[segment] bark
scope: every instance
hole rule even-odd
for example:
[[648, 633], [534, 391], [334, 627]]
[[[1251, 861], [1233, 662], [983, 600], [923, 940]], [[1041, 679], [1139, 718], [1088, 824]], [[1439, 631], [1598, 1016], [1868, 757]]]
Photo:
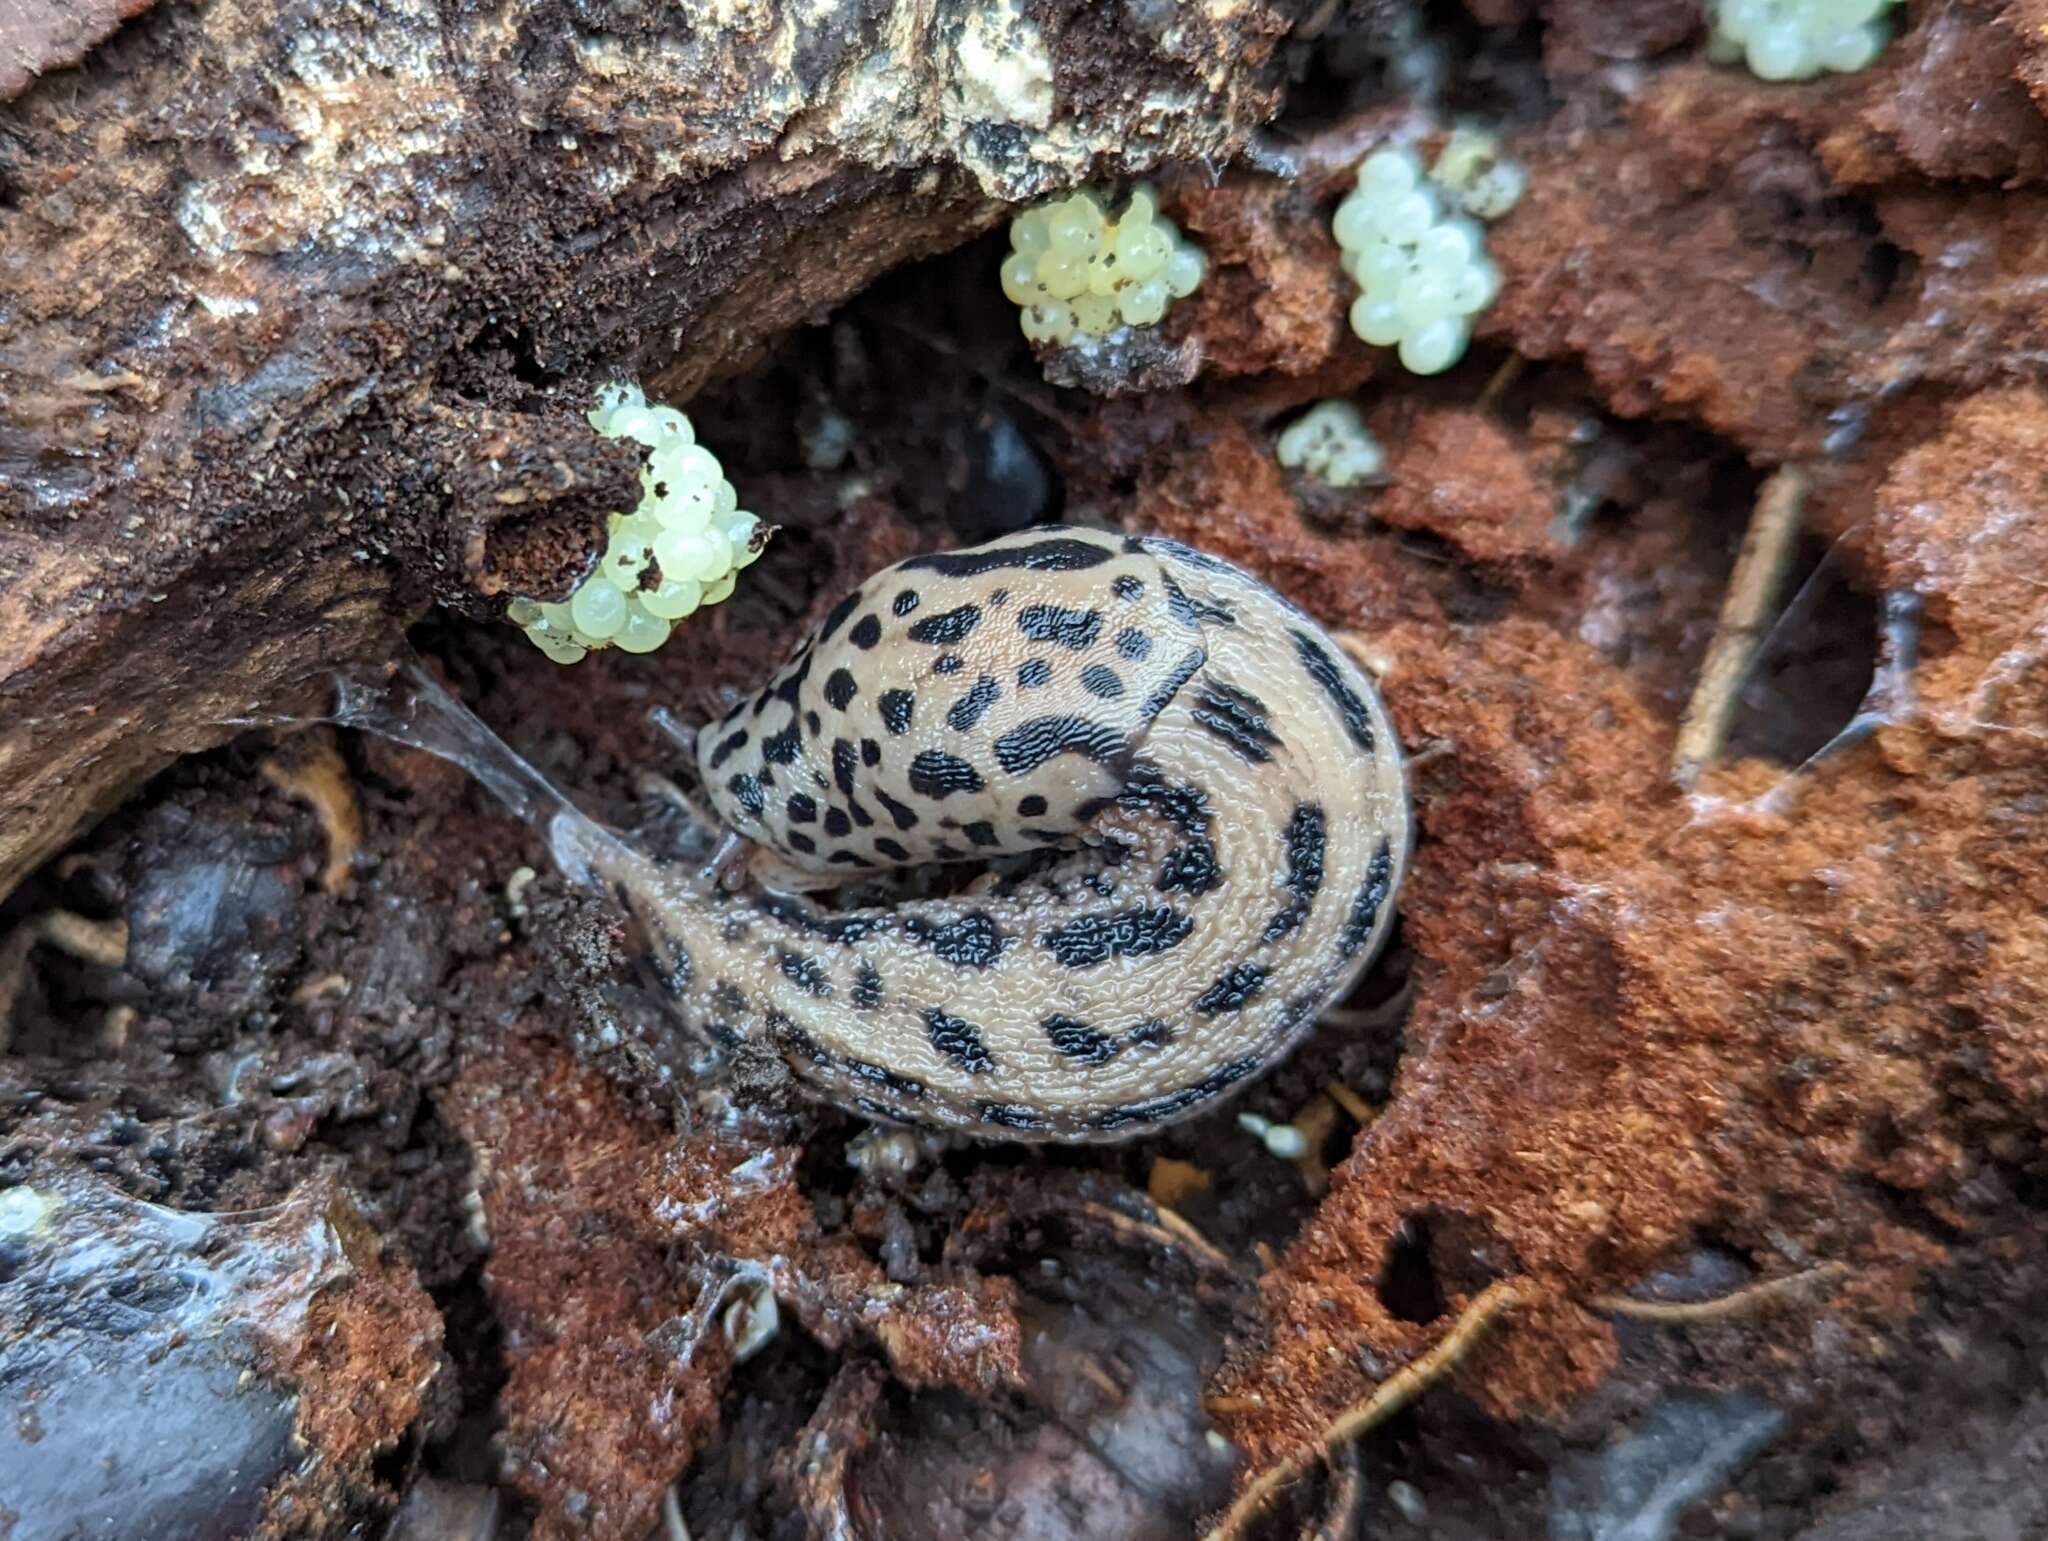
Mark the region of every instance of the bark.
[[949, 248], [993, 224], [1011, 202], [1168, 159], [1225, 161], [1277, 104], [1283, 0], [1088, 5], [1077, 0], [695, 0], [223, 0], [204, 6], [28, 8], [9, 25], [0, 117], [0, 893], [170, 758], [224, 740], [239, 717], [309, 704], [332, 665], [374, 657], [432, 601], [488, 615], [512, 592], [563, 593], [592, 553], [606, 511], [637, 496], [631, 452], [588, 434], [578, 416], [601, 379], [636, 373], [679, 402], [898, 263]]

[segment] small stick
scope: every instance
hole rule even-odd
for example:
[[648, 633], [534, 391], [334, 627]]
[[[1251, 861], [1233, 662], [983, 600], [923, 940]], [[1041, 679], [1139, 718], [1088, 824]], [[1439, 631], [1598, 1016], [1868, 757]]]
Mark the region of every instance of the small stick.
[[1787, 569], [1800, 526], [1809, 483], [1803, 472], [1787, 465], [1772, 475], [1762, 487], [1730, 579], [1726, 598], [1694, 692], [1681, 723], [1674, 752], [1673, 777], [1682, 788], [1690, 789], [1719, 753]]
[[1449, 1375], [1468, 1354], [1495, 1319], [1521, 1302], [1512, 1284], [1502, 1280], [1489, 1286], [1467, 1306], [1452, 1329], [1433, 1349], [1380, 1384], [1371, 1394], [1343, 1411], [1313, 1441], [1256, 1475], [1203, 1541], [1236, 1541], [1268, 1501], [1314, 1466], [1385, 1421]]
[[1828, 1263], [1776, 1279], [1760, 1282], [1709, 1300], [1694, 1302], [1647, 1301], [1619, 1295], [1602, 1295], [1589, 1298], [1586, 1305], [1605, 1314], [1661, 1324], [1688, 1324], [1722, 1319], [1759, 1308], [1807, 1284], [1840, 1277], [1851, 1271], [1846, 1263]]

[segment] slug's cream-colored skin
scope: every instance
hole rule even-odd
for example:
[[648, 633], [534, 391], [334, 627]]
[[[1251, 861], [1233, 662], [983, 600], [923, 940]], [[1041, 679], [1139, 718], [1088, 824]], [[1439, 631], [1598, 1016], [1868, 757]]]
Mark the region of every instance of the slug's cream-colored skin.
[[770, 1045], [817, 1095], [876, 1117], [1008, 1138], [1081, 1141], [1127, 1138], [1200, 1111], [1283, 1056], [1373, 957], [1390, 927], [1411, 833], [1401, 753], [1375, 689], [1313, 620], [1239, 570], [1172, 541], [1051, 527], [904, 563], [876, 575], [843, 602], [760, 694], [699, 734], [699, 763], [720, 818], [811, 888], [917, 862], [997, 858], [965, 894], [871, 909], [826, 909], [794, 893], [728, 892], [603, 841], [569, 855], [612, 883], [647, 929], [667, 983], [691, 1026], [723, 1042]]

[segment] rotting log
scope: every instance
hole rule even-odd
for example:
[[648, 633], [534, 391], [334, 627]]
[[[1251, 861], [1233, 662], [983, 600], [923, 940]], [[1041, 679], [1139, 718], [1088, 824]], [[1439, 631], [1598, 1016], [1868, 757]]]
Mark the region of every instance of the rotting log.
[[629, 0], [218, 0], [204, 7], [122, 0], [76, 13], [33, 5], [9, 20], [0, 104], [0, 894], [165, 762], [230, 737], [237, 717], [307, 705], [326, 669], [377, 655], [431, 602], [489, 615], [509, 592], [562, 593], [594, 549], [606, 511], [638, 495], [630, 450], [580, 431], [577, 416], [598, 380], [632, 371], [675, 400], [757, 358], [778, 333], [821, 314], [891, 266], [952, 247], [996, 222], [1007, 203], [1169, 159], [1226, 161], [1277, 104], [1287, 0], [1095, 5], [1076, 0], [832, 0], [811, 6]]

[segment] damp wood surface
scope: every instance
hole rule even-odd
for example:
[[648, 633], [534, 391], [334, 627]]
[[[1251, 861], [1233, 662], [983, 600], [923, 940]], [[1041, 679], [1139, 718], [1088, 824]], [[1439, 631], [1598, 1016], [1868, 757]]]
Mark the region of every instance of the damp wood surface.
[[[1055, 129], [1112, 144], [1143, 93], [1105, 60], [1201, 86], [1159, 132], [1161, 204], [1213, 263], [1168, 330], [1194, 379], [1116, 396], [1046, 381], [994, 279], [1001, 199], [1083, 178], [1079, 159], [963, 160], [944, 92], [921, 98], [900, 156], [814, 101], [851, 66], [747, 45], [680, 63], [625, 9], [530, 7], [520, 25], [385, 6], [385, 28], [236, 3], [84, 20], [7, 106], [0, 364], [18, 408], [0, 429], [0, 815], [7, 1036], [0, 1062], [0, 1174], [25, 1183], [84, 1170], [137, 1202], [285, 1214], [339, 1182], [355, 1285], [303, 1261], [293, 1293], [251, 1365], [301, 1396], [298, 1424], [326, 1454], [264, 1513], [272, 1533], [322, 1535], [404, 1514], [491, 1512], [494, 1537], [656, 1533], [667, 1493], [693, 1533], [1071, 1536], [1195, 1536], [1263, 1471], [1301, 1471], [1245, 1534], [1543, 1535], [1602, 1452], [1682, 1398], [1762, 1397], [1784, 1422], [1679, 1532], [1824, 1541], [2048, 1526], [2027, 1462], [2048, 1433], [2048, 519], [2039, 275], [2048, 270], [2048, 7], [1928, 0], [1864, 74], [1777, 88], [1703, 61], [1690, 7], [1477, 0], [1446, 24], [1456, 100], [1503, 118], [1532, 189], [1487, 237], [1506, 284], [1458, 371], [1419, 383], [1346, 329], [1323, 159], [1410, 121], [1397, 99], [1338, 115], [1292, 10], [1207, 8], [1193, 38], [1024, 5], [1050, 41]], [[406, 636], [487, 720], [594, 814], [659, 841], [668, 815], [637, 778], [685, 770], [644, 712], [721, 713], [853, 584], [891, 561], [1056, 516], [1169, 535], [1244, 565], [1356, 643], [1412, 754], [1418, 841], [1396, 948], [1300, 1052], [1223, 1112], [1130, 1148], [1041, 1161], [998, 1146], [873, 1146], [857, 1121], [796, 1103], [772, 1062], [709, 1063], [640, 990], [617, 914], [552, 875], [542, 842], [442, 762], [351, 734], [237, 729], [329, 663], [380, 664]], [[587, 386], [622, 368], [669, 385], [780, 535], [732, 600], [652, 655], [555, 668], [487, 613], [493, 584], [565, 576], [630, 467], [570, 428]], [[1714, 760], [1684, 789], [1671, 764], [1761, 493], [1786, 466], [1806, 479], [1801, 538]], [[1349, 393], [1389, 456], [1385, 485], [1336, 493], [1281, 470], [1271, 440], [1299, 407]], [[1348, 1454], [1320, 1444], [1413, 1364], [1449, 1374]], [[740, 1363], [726, 1323], [763, 1286], [781, 1301], [775, 1340]], [[547, 511], [511, 517], [468, 448], [483, 434]], [[1240, 1110], [1317, 1132], [1309, 1158], [1282, 1162], [1236, 1123]], [[1259, 153], [1295, 160], [1293, 182], [1227, 160], [1276, 108]], [[169, 136], [236, 80], [248, 108]], [[1899, 662], [1888, 596], [1912, 601], [1918, 647]], [[1457, 1336], [1472, 1302], [1509, 1299], [1482, 1335]], [[376, 85], [330, 100], [339, 57]], [[235, 129], [284, 124], [309, 152]], [[443, 150], [473, 130], [481, 170]]]

